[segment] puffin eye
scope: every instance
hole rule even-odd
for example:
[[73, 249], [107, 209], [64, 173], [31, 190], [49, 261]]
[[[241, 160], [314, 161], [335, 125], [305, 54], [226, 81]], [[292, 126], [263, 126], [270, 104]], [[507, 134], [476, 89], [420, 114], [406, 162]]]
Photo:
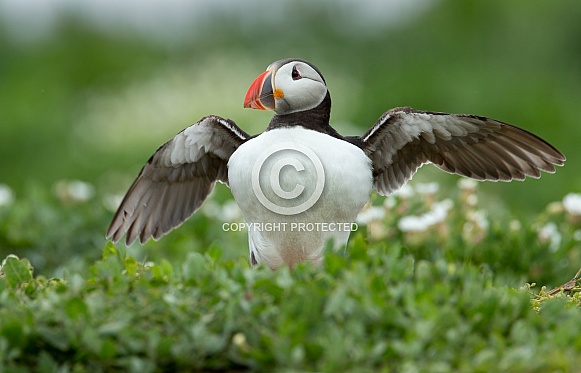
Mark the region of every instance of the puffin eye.
[[302, 77], [299, 72], [297, 68], [295, 67], [294, 66], [291, 75], [292, 79], [295, 80], [301, 79]]

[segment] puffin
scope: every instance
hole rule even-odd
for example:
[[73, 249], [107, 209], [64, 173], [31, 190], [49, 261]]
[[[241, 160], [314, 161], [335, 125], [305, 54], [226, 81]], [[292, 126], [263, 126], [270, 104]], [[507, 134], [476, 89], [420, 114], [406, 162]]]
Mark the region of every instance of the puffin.
[[228, 185], [244, 217], [244, 226], [248, 233], [250, 265], [264, 264], [272, 269], [282, 266], [294, 267], [302, 261], [320, 265], [329, 244], [336, 248], [345, 247], [357, 216], [368, 201], [373, 188], [379, 195], [390, 195], [407, 183], [422, 165], [431, 163], [443, 171], [482, 181], [500, 181], [523, 180], [527, 177], [540, 178], [541, 171], [552, 173], [565, 162], [565, 156], [548, 142], [521, 128], [483, 116], [418, 110], [408, 107], [388, 109], [363, 136], [343, 136], [330, 125], [331, 97], [322, 73], [315, 65], [301, 58], [286, 58], [273, 63], [251, 83], [244, 99], [244, 108], [275, 111], [264, 133], [249, 136], [234, 121], [214, 115], [207, 116], [186, 128], [164, 144], [150, 157], [127, 192], [114, 216], [105, 237], [117, 243], [125, 234], [127, 246], [138, 238], [142, 244], [151, 238], [156, 240], [180, 225], [199, 208], [218, 181]]

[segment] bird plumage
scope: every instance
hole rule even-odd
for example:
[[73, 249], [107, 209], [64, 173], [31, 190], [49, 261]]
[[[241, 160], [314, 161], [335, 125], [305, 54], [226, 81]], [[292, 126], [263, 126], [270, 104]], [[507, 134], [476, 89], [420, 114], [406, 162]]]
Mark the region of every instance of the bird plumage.
[[185, 129], [158, 149], [147, 162], [126, 194], [119, 207], [107, 232], [107, 237], [116, 242], [126, 233], [126, 245], [131, 244], [137, 237], [142, 244], [150, 238], [157, 239], [182, 223], [193, 214], [202, 203], [213, 188], [216, 181], [228, 184], [228, 175], [227, 164], [230, 157], [239, 146], [250, 137], [232, 121], [212, 115], [204, 118]]
[[[373, 187], [381, 194], [389, 195], [407, 183], [422, 165], [431, 163], [444, 171], [479, 180], [503, 181], [522, 180], [526, 177], [539, 178], [542, 171], [552, 173], [566, 161], [564, 155], [538, 136], [512, 125], [481, 116], [424, 111], [406, 107], [390, 109], [362, 136], [341, 136], [329, 123], [331, 100], [325, 81], [319, 69], [302, 59], [284, 59], [272, 64], [254, 81], [245, 97], [244, 107], [272, 110], [276, 113], [264, 133], [254, 136], [248, 135], [231, 120], [212, 115], [205, 117], [181, 132], [158, 149], [144, 166], [119, 207], [107, 232], [107, 237], [117, 242], [126, 234], [126, 243], [131, 244], [137, 237], [142, 243], [150, 238], [157, 239], [182, 223], [198, 209], [218, 181], [228, 184], [248, 223], [313, 223], [353, 222], [366, 202]], [[257, 199], [254, 183], [266, 183], [269, 177], [260, 176], [253, 180], [254, 167], [264, 151], [278, 144], [309, 150], [320, 161], [324, 172], [325, 183], [315, 204], [305, 210], [294, 214], [276, 213]], [[301, 261], [321, 262], [324, 242], [330, 238], [339, 246], [346, 243], [350, 232], [318, 231], [249, 231], [250, 260], [252, 264], [263, 262], [273, 269], [284, 264], [292, 266]], [[279, 179], [274, 179], [285, 193], [300, 185], [307, 190], [319, 182], [310, 168], [294, 168], [299, 172], [283, 173], [284, 162], [293, 157], [293, 164], [305, 159], [287, 154], [278, 160]], [[292, 201], [278, 198], [280, 205], [304, 202], [307, 197], [301, 193]], [[264, 193], [269, 200], [277, 198], [277, 191]]]
[[422, 111], [404, 107], [391, 109], [382, 116], [375, 125], [361, 137], [365, 153], [372, 159], [374, 172], [376, 190], [383, 195], [391, 194], [405, 184], [423, 164], [432, 163], [444, 171], [457, 174], [477, 180], [500, 181], [522, 180], [527, 176], [539, 179], [541, 170], [550, 173], [556, 172], [554, 165], [562, 165], [566, 159], [559, 151], [538, 136], [512, 125], [481, 116]]
[[[231, 191], [244, 216], [245, 221], [257, 227], [263, 227], [262, 223], [275, 222], [280, 224], [276, 230], [249, 230], [249, 244], [251, 256], [272, 268], [285, 264], [293, 266], [299, 262], [307, 260], [318, 264], [322, 259], [322, 250], [326, 240], [332, 240], [336, 247], [346, 243], [350, 232], [350, 223], [354, 221], [368, 200], [373, 184], [371, 161], [360, 148], [348, 142], [320, 132], [299, 127], [287, 127], [265, 132], [244, 144], [231, 156], [228, 166]], [[261, 172], [259, 178], [255, 180], [251, 177], [252, 169], [263, 152], [272, 145], [283, 144], [283, 151], [272, 154], [269, 158], [271, 164], [290, 158], [297, 159], [305, 167], [304, 171], [298, 172], [288, 166], [288, 170], [282, 169], [277, 176], [283, 190], [291, 191], [298, 183], [306, 188], [297, 198], [286, 199], [276, 195], [268, 185], [270, 176], [270, 172]], [[261, 184], [268, 200], [283, 208], [290, 208], [304, 203], [312, 194], [317, 182], [317, 173], [307, 156], [301, 153], [302, 147], [310, 148], [324, 167], [323, 189], [315, 204], [304, 211], [290, 214], [276, 212], [260, 203], [253, 188], [254, 181]], [[307, 223], [321, 223], [336, 224], [331, 228], [307, 229]], [[269, 165], [265, 163], [265, 168], [269, 171]], [[338, 226], [344, 223], [348, 225]]]

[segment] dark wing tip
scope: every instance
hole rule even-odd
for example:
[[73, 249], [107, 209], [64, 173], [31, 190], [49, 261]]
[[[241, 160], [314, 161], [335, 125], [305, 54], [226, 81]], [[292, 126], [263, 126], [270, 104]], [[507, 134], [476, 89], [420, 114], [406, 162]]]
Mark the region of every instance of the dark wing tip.
[[[126, 234], [126, 244], [131, 245], [137, 238], [142, 244], [151, 238], [156, 240], [181, 224], [196, 211], [213, 188], [216, 180], [227, 182], [227, 163], [230, 156], [250, 136], [238, 127], [232, 120], [210, 114], [184, 130], [160, 147], [147, 162], [126, 194], [117, 210], [105, 236], [113, 242], [118, 242]], [[201, 130], [202, 136], [198, 136]]]
[[373, 163], [376, 189], [381, 193], [389, 194], [405, 184], [422, 164], [433, 163], [442, 170], [478, 180], [499, 181], [523, 180], [527, 177], [540, 178], [541, 171], [552, 173], [556, 171], [555, 166], [562, 166], [566, 157], [559, 151], [543, 139], [523, 129], [485, 117], [466, 114], [453, 114], [416, 110], [409, 107], [393, 108], [383, 114], [375, 125], [360, 138], [364, 152], [370, 157]]

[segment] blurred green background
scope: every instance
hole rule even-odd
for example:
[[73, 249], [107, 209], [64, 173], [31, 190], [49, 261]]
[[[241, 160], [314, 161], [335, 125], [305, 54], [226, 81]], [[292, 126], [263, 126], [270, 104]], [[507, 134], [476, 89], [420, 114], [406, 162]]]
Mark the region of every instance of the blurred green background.
[[[555, 174], [522, 183], [488, 183], [482, 187], [496, 207], [507, 206], [523, 214], [542, 210], [551, 201], [560, 200], [566, 193], [581, 191], [579, 142], [581, 130], [578, 120], [581, 110], [581, 2], [574, 0], [554, 2], [536, 0], [507, 2], [500, 0], [478, 1], [425, 0], [289, 1], [148, 1], [0, 0], [0, 183], [8, 185], [19, 199], [31, 188], [51, 189], [61, 180], [82, 180], [93, 184], [98, 195], [124, 192], [148, 157], [165, 141], [207, 113], [232, 118], [249, 134], [263, 131], [272, 114], [241, 108], [246, 88], [271, 62], [288, 56], [308, 59], [323, 71], [333, 98], [332, 124], [344, 135], [363, 134], [389, 107], [406, 106], [429, 110], [484, 115], [525, 128], [546, 139], [568, 156], [566, 165]], [[453, 185], [457, 178], [425, 166], [413, 181], [435, 180], [444, 185]], [[228, 195], [225, 187], [218, 192]]]

